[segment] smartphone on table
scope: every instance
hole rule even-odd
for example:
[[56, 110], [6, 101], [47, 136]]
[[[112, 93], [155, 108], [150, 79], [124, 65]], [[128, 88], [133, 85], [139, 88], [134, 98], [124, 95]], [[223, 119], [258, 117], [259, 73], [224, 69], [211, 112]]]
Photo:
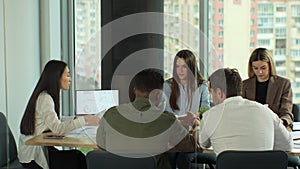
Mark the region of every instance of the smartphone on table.
[[42, 138], [46, 139], [62, 139], [66, 136], [60, 135], [47, 135]]

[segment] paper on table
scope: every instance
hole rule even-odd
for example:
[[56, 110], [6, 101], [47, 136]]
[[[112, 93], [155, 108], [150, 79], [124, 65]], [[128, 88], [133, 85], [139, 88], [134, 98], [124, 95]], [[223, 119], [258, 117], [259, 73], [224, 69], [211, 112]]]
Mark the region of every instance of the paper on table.
[[83, 126], [83, 127], [75, 129], [76, 130], [73, 130], [66, 135], [66, 136], [71, 137], [90, 137], [95, 138], [96, 136], [96, 134], [98, 126]]
[[296, 140], [292, 141], [294, 142], [293, 148], [298, 149], [300, 149], [300, 140]]
[[293, 131], [292, 130], [291, 135], [294, 141], [295, 140], [300, 139], [300, 131]]
[[300, 130], [300, 122], [293, 122], [293, 130]]

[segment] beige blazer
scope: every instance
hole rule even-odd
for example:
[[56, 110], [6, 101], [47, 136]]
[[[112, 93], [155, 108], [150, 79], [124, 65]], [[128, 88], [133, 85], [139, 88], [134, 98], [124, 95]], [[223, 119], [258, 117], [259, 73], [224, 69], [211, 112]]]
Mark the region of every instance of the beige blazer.
[[[291, 84], [289, 80], [279, 76], [271, 76], [269, 80], [269, 82], [267, 92], [266, 103], [268, 104], [269, 108], [273, 110], [281, 119], [285, 120], [288, 124], [289, 125], [291, 125], [294, 119], [292, 112], [292, 93]], [[243, 81], [243, 85], [242, 96], [247, 99], [255, 101], [256, 91], [256, 77], [252, 77]]]

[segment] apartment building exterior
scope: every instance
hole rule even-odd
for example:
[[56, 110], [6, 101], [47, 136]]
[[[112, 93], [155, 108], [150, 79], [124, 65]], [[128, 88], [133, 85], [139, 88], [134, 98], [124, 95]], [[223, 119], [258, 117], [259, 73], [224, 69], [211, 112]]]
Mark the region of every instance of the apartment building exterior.
[[217, 56], [216, 58], [211, 58], [211, 63], [216, 62], [212, 59], [220, 59], [216, 61], [222, 65], [216, 65], [212, 64], [214, 70], [218, 67], [234, 67], [238, 68], [243, 78], [247, 78], [247, 64], [251, 51], [257, 47], [265, 47], [272, 50], [277, 72], [280, 75], [288, 78], [292, 81], [293, 95], [293, 103], [300, 104], [300, 0], [253, 0], [249, 1], [235, 0], [210, 0], [210, 12], [212, 16], [210, 27], [210, 38]]

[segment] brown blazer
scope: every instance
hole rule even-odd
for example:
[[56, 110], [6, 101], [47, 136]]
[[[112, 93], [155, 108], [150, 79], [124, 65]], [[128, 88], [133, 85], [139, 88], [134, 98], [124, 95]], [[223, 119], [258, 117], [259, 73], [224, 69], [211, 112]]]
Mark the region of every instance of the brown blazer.
[[[269, 108], [273, 110], [281, 119], [285, 120], [288, 124], [289, 125], [291, 125], [294, 119], [292, 112], [292, 93], [291, 84], [289, 80], [279, 76], [271, 76], [269, 80], [269, 82], [267, 92], [266, 103], [268, 104]], [[255, 100], [256, 90], [256, 77], [252, 77], [243, 81], [243, 84], [242, 97], [246, 98], [250, 100]]]

